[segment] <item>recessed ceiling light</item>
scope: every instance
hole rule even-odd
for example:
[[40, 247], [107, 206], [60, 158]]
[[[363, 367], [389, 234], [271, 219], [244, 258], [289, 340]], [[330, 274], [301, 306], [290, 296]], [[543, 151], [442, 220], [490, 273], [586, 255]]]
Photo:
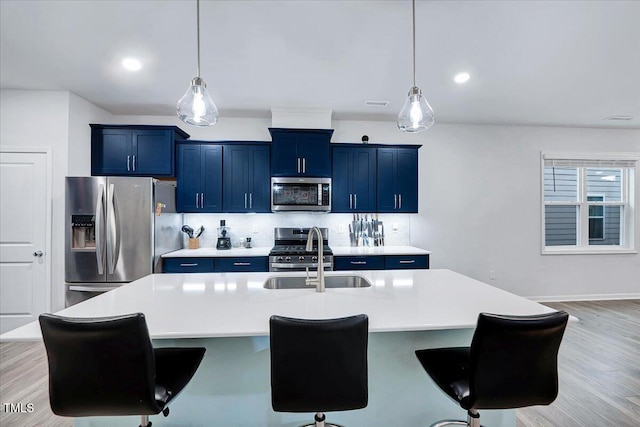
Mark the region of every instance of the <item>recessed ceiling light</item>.
[[455, 75], [454, 80], [456, 83], [460, 84], [464, 83], [468, 81], [470, 77], [470, 74], [465, 72], [462, 72]]
[[134, 58], [127, 58], [123, 59], [122, 64], [124, 68], [130, 71], [139, 71], [142, 67], [142, 65], [140, 61]]

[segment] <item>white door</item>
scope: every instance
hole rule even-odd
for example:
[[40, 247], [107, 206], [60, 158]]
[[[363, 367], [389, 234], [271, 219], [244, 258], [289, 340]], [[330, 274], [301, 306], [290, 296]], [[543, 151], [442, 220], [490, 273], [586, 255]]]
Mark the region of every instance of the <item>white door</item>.
[[19, 152], [3, 149], [0, 153], [0, 329], [2, 333], [36, 320], [39, 314], [48, 310], [50, 305], [50, 258], [47, 252], [50, 208], [48, 185], [50, 177], [48, 152]]

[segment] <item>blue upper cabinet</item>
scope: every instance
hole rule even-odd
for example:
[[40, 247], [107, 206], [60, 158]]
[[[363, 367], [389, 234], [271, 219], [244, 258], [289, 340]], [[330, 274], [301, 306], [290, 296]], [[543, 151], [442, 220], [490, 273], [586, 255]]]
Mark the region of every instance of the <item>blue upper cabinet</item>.
[[376, 212], [376, 148], [359, 146], [358, 147], [334, 144], [332, 151], [332, 189], [332, 212], [337, 213], [362, 212]]
[[138, 176], [171, 177], [175, 176], [175, 142], [189, 138], [189, 135], [177, 127], [173, 126], [117, 125], [105, 125], [91, 124], [91, 163], [92, 175], [97, 176], [111, 175], [124, 176]]
[[418, 213], [418, 150], [419, 146], [409, 146], [405, 148], [378, 148], [377, 157], [377, 212], [384, 213]]
[[177, 193], [176, 202], [178, 212], [185, 212], [204, 213], [211, 212], [222, 212], [222, 177], [223, 163], [222, 158], [223, 150], [221, 144], [201, 143], [190, 143], [178, 143], [177, 154]]
[[270, 212], [270, 157], [271, 151], [269, 145], [265, 144], [224, 144], [223, 149], [223, 212]]
[[333, 133], [332, 129], [299, 129], [269, 128], [273, 142], [271, 156], [271, 175], [291, 177], [299, 176], [316, 177], [331, 177], [330, 139]]

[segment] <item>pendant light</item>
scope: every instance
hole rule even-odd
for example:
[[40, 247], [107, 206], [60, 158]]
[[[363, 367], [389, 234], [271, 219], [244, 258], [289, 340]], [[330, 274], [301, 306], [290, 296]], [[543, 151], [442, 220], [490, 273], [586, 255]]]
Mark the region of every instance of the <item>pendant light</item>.
[[408, 96], [401, 111], [398, 116], [397, 123], [398, 128], [404, 132], [409, 133], [415, 133], [423, 131], [430, 128], [434, 124], [435, 118], [433, 110], [424, 97], [421, 90], [416, 86], [415, 57], [415, 0], [412, 0], [413, 32], [413, 86], [409, 91]]
[[205, 127], [214, 125], [217, 121], [219, 117], [218, 111], [206, 88], [206, 84], [200, 76], [200, 13], [199, 0], [197, 0], [197, 70], [196, 77], [191, 81], [190, 86], [183, 97], [178, 101], [176, 109], [178, 117], [184, 122], [191, 125]]

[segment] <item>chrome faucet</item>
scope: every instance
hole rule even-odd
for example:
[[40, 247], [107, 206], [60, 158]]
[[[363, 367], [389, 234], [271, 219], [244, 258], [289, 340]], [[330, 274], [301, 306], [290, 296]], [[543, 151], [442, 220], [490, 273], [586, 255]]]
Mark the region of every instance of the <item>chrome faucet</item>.
[[318, 238], [317, 272], [317, 275], [315, 279], [309, 278], [308, 273], [308, 267], [307, 270], [307, 278], [305, 282], [308, 285], [316, 284], [316, 292], [325, 292], [324, 268], [323, 255], [323, 237], [320, 229], [316, 225], [309, 230], [306, 248], [307, 253], [313, 251], [313, 237], [314, 231]]

